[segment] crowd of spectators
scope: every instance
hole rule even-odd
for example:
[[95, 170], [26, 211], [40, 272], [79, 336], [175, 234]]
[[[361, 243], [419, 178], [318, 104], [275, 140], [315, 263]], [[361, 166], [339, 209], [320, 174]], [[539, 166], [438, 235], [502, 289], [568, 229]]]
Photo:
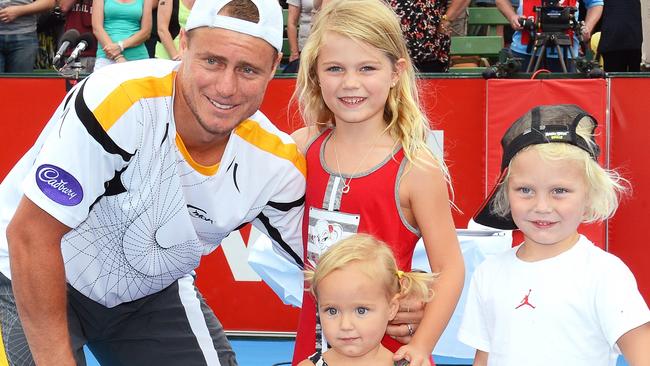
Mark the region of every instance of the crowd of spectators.
[[[91, 35], [95, 42], [81, 53], [78, 66], [87, 73], [109, 64], [152, 57], [178, 60], [182, 57], [179, 48], [179, 33], [195, 0], [0, 0], [0, 72], [29, 73], [36, 69], [52, 69], [52, 59], [63, 34], [70, 29], [75, 29], [81, 34]], [[447, 72], [451, 64], [450, 52], [451, 36], [467, 36], [467, 6], [497, 6], [509, 22], [499, 33], [504, 36], [504, 45], [511, 48], [515, 55], [524, 58], [530, 57], [519, 21], [520, 17], [528, 15], [528, 9], [542, 0], [386, 0], [399, 16], [416, 67], [422, 72]], [[582, 35], [587, 42], [593, 33], [600, 32], [594, 39], [601, 39], [594, 56], [602, 56], [605, 71], [639, 71], [641, 62], [641, 45], [642, 41], [640, 0], [573, 0], [581, 7], [580, 14], [585, 23]], [[300, 51], [309, 33], [311, 20], [324, 0], [279, 0], [288, 11], [288, 17], [286, 26], [289, 51], [285, 58], [284, 72], [297, 73]], [[469, 35], [481, 35], [482, 29], [469, 29]], [[575, 38], [576, 52], [585, 52], [578, 48]], [[551, 64], [551, 70], [558, 70]]]

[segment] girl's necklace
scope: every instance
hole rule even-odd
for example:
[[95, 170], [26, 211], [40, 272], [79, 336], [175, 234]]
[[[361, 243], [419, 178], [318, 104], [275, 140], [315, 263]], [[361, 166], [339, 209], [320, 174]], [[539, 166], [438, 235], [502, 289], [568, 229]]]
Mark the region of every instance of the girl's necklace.
[[[359, 171], [366, 159], [374, 149], [380, 137], [384, 135], [385, 129], [381, 134], [376, 137], [375, 140], [371, 146], [360, 161], [356, 168], [350, 176], [349, 178], [345, 179], [342, 175], [339, 163], [338, 154], [336, 144], [335, 142], [334, 147], [334, 151], [335, 159], [337, 166], [337, 174], [343, 183], [342, 192], [344, 195], [350, 191], [350, 185], [351, 181]], [[334, 130], [332, 138], [332, 143], [336, 135]]]

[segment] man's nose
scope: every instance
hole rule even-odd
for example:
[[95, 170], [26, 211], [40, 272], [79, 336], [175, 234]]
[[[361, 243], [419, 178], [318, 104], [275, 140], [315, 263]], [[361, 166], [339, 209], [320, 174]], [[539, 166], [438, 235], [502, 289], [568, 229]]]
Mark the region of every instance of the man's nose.
[[226, 69], [221, 72], [215, 83], [215, 89], [219, 97], [227, 98], [232, 96], [236, 93], [238, 84], [237, 83], [237, 78], [234, 70]]

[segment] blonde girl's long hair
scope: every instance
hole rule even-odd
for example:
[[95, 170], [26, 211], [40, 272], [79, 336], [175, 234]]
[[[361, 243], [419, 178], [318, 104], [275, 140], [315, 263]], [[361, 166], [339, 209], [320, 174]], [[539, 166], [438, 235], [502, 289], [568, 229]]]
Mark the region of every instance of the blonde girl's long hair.
[[390, 90], [383, 115], [387, 125], [386, 129], [396, 141], [400, 143], [409, 162], [414, 164], [424, 161], [422, 153], [434, 159], [444, 175], [446, 181], [450, 183], [447, 167], [442, 160], [435, 157], [427, 145], [427, 138], [431, 131], [428, 120], [421, 108], [415, 73], [397, 16], [383, 0], [334, 0], [322, 8], [315, 17], [309, 37], [301, 53], [300, 62], [295, 91], [291, 101], [297, 101], [300, 112], [307, 126], [316, 125], [320, 131], [336, 125], [334, 115], [324, 102], [319, 84], [317, 72], [317, 60], [327, 33], [332, 32], [369, 45], [383, 52], [394, 65], [400, 59], [406, 60], [406, 65], [395, 86]]

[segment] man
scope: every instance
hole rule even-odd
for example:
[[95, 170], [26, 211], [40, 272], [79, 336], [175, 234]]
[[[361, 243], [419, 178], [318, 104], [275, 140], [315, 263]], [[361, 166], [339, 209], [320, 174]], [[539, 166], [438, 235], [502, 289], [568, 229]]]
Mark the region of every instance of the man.
[[236, 365], [235, 357], [220, 324], [195, 287], [192, 275], [202, 255], [212, 252], [229, 233], [250, 221], [271, 238], [278, 254], [302, 268], [301, 216], [303, 211], [305, 164], [290, 137], [276, 129], [258, 109], [282, 54], [282, 11], [275, 0], [196, 0], [181, 38], [182, 62], [147, 60], [110, 66], [89, 76], [68, 94], [32, 148], [13, 169], [0, 187], [0, 230], [6, 231], [0, 238], [0, 298], [3, 345], [10, 365], [84, 365], [82, 345], [87, 344], [102, 365]]
[[[532, 52], [532, 41], [529, 36], [528, 31], [523, 29], [522, 25], [519, 23], [520, 18], [528, 18], [534, 15], [533, 6], [542, 6], [542, 0], [521, 0], [518, 7], [515, 11], [510, 0], [496, 0], [496, 4], [498, 8], [509, 22], [511, 26], [515, 30], [510, 48], [514, 57], [522, 59], [521, 71], [526, 71]], [[603, 0], [583, 0], [587, 9], [584, 26], [581, 31], [583, 40], [588, 41], [591, 37], [591, 33], [601, 17], [603, 8]], [[545, 62], [542, 67], [550, 71], [559, 72], [563, 71], [559, 60], [557, 51], [552, 47], [548, 50], [546, 55]], [[564, 56], [565, 64], [568, 72], [575, 72], [576, 68], [568, 49], [564, 50], [561, 46], [561, 50], [567, 54]], [[579, 41], [575, 33], [572, 38], [572, 48], [574, 56], [577, 57], [579, 50]], [[558, 2], [562, 6], [568, 6], [577, 7], [577, 0], [563, 0]], [[579, 14], [575, 13], [576, 20]], [[539, 56], [539, 49], [537, 53]]]
[[39, 46], [37, 31], [37, 22], [38, 14], [52, 9], [55, 5], [55, 0], [2, 0], [0, 3], [0, 73], [33, 73]]

